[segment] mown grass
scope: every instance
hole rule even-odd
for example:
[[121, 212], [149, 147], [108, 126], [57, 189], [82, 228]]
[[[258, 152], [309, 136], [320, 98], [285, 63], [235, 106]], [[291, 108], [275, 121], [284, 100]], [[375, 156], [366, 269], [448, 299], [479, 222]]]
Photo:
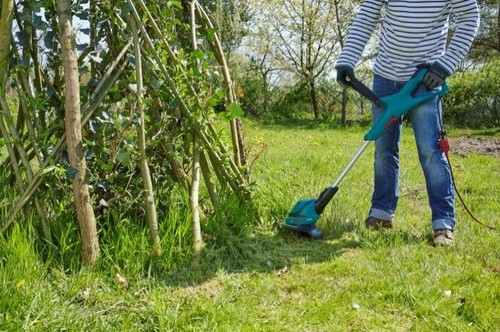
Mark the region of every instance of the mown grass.
[[[342, 183], [340, 190], [323, 214], [318, 224], [324, 231], [324, 239], [317, 241], [296, 237], [280, 228], [281, 221], [298, 199], [315, 197], [327, 186], [331, 184], [361, 143], [366, 127], [339, 128], [330, 122], [305, 121], [262, 123], [245, 121], [246, 142], [256, 147], [265, 148], [253, 165], [252, 176], [261, 222], [243, 236], [233, 237], [227, 234], [222, 238], [231, 241], [219, 242], [216, 232], [224, 232], [223, 227], [217, 228], [216, 221], [235, 222], [249, 218], [253, 210], [239, 207], [229, 202], [225, 212], [204, 226], [210, 227], [211, 238], [197, 264], [169, 264], [170, 255], [153, 261], [150, 257], [146, 230], [126, 223], [102, 234], [103, 256], [97, 267], [91, 270], [75, 266], [59, 265], [57, 260], [42, 260], [34, 247], [35, 235], [28, 231], [29, 220], [14, 227], [8, 237], [0, 238], [0, 331], [7, 331], [313, 331], [496, 331], [500, 325], [500, 231], [491, 231], [475, 223], [457, 201], [458, 228], [456, 245], [450, 248], [434, 248], [431, 244], [432, 232], [425, 188], [410, 128], [405, 128], [401, 152], [401, 196], [395, 230], [371, 232], [364, 229], [363, 222], [369, 208], [372, 178], [372, 146], [368, 149]], [[458, 187], [473, 213], [483, 222], [500, 228], [500, 159], [490, 156], [471, 155], [460, 157], [452, 154], [451, 158]], [[162, 225], [164, 233], [176, 234], [171, 225], [180, 215]], [[116, 280], [117, 273], [126, 278], [128, 286]], [[452, 137], [461, 135], [462, 131], [452, 131]], [[482, 133], [468, 131], [469, 136]], [[79, 261], [76, 249], [74, 261]]]

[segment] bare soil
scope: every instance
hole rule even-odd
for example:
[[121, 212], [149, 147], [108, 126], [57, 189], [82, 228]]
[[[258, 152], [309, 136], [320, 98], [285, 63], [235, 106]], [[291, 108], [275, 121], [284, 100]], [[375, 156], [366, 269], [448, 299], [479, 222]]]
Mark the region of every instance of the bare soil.
[[459, 138], [449, 138], [451, 152], [461, 156], [466, 156], [470, 154], [491, 155], [496, 157], [500, 157], [500, 139], [481, 138], [461, 137]]

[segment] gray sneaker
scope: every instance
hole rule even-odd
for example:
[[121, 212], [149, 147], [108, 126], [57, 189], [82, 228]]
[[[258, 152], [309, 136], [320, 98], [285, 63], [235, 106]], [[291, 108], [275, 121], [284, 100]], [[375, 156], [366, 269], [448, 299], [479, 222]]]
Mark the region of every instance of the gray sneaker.
[[454, 234], [453, 230], [447, 229], [436, 229], [434, 232], [434, 237], [433, 242], [435, 246], [449, 246], [453, 244], [454, 242]]
[[373, 217], [368, 217], [365, 221], [365, 227], [374, 230], [379, 230], [380, 228], [384, 228], [388, 229], [393, 228], [393, 221], [380, 219]]

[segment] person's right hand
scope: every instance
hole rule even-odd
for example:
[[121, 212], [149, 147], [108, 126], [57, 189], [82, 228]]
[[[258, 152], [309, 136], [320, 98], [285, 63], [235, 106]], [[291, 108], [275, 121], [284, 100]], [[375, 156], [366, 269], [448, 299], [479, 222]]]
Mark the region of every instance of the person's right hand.
[[337, 82], [347, 87], [353, 86], [352, 85], [351, 81], [355, 78], [354, 74], [354, 70], [352, 67], [345, 65], [341, 65], [336, 67], [335, 68], [337, 72]]
[[443, 85], [447, 77], [451, 75], [440, 65], [436, 62], [431, 65], [430, 66], [422, 81], [422, 83], [426, 85], [428, 90], [431, 90], [439, 86]]

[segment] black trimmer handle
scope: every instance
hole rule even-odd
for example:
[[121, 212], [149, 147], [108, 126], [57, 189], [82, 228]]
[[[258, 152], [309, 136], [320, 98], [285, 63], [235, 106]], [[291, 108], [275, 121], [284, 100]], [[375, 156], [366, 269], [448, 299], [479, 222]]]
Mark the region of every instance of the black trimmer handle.
[[339, 189], [338, 185], [333, 187], [329, 187], [324, 190], [320, 195], [315, 202], [315, 209], [317, 214], [321, 214], [327, 205], [331, 200], [337, 192]]
[[359, 93], [364, 97], [373, 102], [376, 106], [381, 107], [382, 107], [382, 104], [379, 97], [370, 89], [359, 80], [355, 78], [349, 78], [348, 83], [349, 81], [349, 86], [351, 87]]

